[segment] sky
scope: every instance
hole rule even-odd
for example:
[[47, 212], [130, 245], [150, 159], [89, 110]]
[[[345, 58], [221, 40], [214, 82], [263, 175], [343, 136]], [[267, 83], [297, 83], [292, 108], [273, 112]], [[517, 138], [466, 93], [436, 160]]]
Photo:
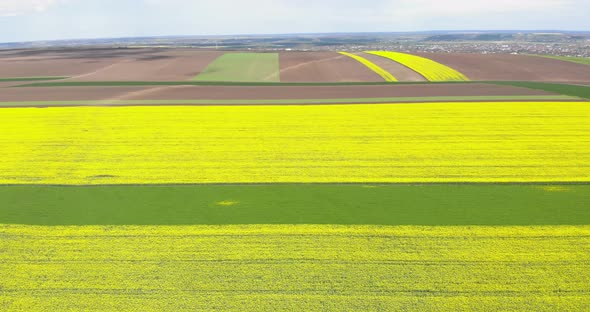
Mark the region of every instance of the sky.
[[260, 34], [359, 32], [386, 32], [440, 30], [579, 30], [590, 31], [590, 0], [348, 0], [0, 0], [0, 42], [15, 42], [45, 40], [150, 36]]

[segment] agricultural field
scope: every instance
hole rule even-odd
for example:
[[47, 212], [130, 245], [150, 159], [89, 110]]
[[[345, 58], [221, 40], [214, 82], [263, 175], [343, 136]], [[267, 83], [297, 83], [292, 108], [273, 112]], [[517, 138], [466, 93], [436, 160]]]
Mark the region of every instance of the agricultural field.
[[370, 51], [369, 54], [371, 54], [387, 58], [399, 63], [413, 70], [421, 75], [429, 81], [469, 81], [468, 77], [452, 68], [446, 66], [426, 58], [404, 53], [383, 51]]
[[[590, 163], [590, 106], [585, 102], [484, 102], [474, 102], [401, 105], [260, 106], [142, 107], [102, 107], [15, 108], [4, 111], [0, 118], [4, 156], [0, 164], [0, 184], [47, 184], [72, 185], [117, 184], [254, 183], [333, 183], [382, 182], [386, 183], [443, 182], [583, 182], [590, 179], [590, 171], [585, 163]], [[421, 127], [420, 123], [429, 123], [427, 128]]]
[[228, 81], [233, 82], [237, 81], [242, 82], [280, 82], [279, 69], [279, 56], [275, 53], [225, 53], [207, 66], [204, 71], [194, 78], [195, 81]]
[[280, 53], [280, 78], [283, 83], [319, 83], [372, 82], [384, 82], [383, 78], [362, 64], [353, 60], [346, 56], [332, 52], [292, 52], [288, 53]]
[[590, 90], [587, 65], [533, 56], [432, 54], [425, 58], [395, 53], [282, 52], [276, 53], [144, 48], [140, 49], [85, 49], [0, 51], [0, 281], [0, 311], [220, 311], [376, 311], [582, 311], [590, 305]]
[[[45, 78], [62, 78], [69, 82], [186, 82], [194, 79], [198, 82], [261, 82], [308, 83], [387, 82], [384, 78], [353, 58], [334, 52], [286, 52], [270, 53], [185, 49], [131, 48], [108, 49], [72, 48], [57, 50], [14, 50], [0, 51], [0, 81], [20, 79], [41, 80]], [[436, 53], [396, 54], [392, 51], [379, 51], [400, 58], [393, 60], [368, 53], [352, 53], [371, 62], [387, 72], [401, 82], [409, 82], [431, 80], [465, 80], [463, 75], [474, 81], [489, 81], [506, 80], [552, 82], [590, 82], [590, 74], [584, 64], [543, 57], [528, 55]], [[436, 71], [443, 73], [443, 77], [432, 76]], [[420, 69], [411, 67], [422, 64]], [[413, 65], [403, 64], [412, 61]]]
[[416, 55], [430, 59], [460, 71], [472, 80], [511, 81], [561, 82], [562, 83], [575, 83], [586, 82], [590, 80], [590, 72], [586, 65], [543, 57], [524, 55], [490, 54], [486, 55], [477, 54], [457, 53], [444, 54], [440, 53], [417, 53]]
[[549, 58], [565, 61], [577, 63], [581, 64], [590, 65], [590, 58], [574, 57], [555, 56], [547, 55], [540, 55], [538, 56]]
[[590, 242], [590, 228], [567, 226], [513, 227], [408, 227], [293, 225], [239, 225], [235, 226], [101, 226], [67, 227], [5, 226], [0, 229], [5, 248], [14, 251], [2, 256], [2, 291], [0, 301], [13, 310], [27, 310], [33, 306], [49, 310], [71, 311], [80, 310], [140, 310], [144, 311], [225, 310], [255, 311], [298, 310], [387, 310], [395, 307], [417, 310], [453, 311], [462, 310], [533, 310], [537, 311], [576, 310], [588, 305], [587, 289], [590, 276], [587, 252], [583, 252]]

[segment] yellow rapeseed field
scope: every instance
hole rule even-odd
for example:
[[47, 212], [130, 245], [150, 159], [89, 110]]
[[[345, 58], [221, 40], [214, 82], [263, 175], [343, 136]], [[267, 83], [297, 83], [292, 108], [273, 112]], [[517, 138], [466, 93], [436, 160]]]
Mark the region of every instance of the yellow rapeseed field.
[[587, 102], [511, 103], [450, 103], [371, 105], [195, 107], [84, 107], [24, 108], [4, 109], [0, 115], [0, 184], [53, 184], [76, 185], [111, 184], [330, 182], [509, 182], [590, 181], [590, 106]]
[[580, 311], [590, 305], [590, 298], [587, 293], [590, 286], [590, 226], [484, 227], [354, 226], [312, 225], [159, 226], [114, 226], [46, 227], [5, 225], [0, 227], [0, 308], [9, 311], [83, 311], [87, 310], [132, 311], [236, 310], [243, 311], [327, 311], [410, 310], [429, 311]]
[[384, 57], [390, 59], [410, 68], [423, 76], [430, 81], [468, 81], [469, 79], [463, 74], [447, 66], [426, 58], [404, 53], [384, 51], [368, 51], [368, 53]]
[[361, 56], [350, 53], [344, 52], [340, 52], [340, 54], [348, 56], [352, 58], [361, 63], [379, 75], [386, 81], [390, 82], [394, 82], [398, 81], [393, 75], [374, 63]]

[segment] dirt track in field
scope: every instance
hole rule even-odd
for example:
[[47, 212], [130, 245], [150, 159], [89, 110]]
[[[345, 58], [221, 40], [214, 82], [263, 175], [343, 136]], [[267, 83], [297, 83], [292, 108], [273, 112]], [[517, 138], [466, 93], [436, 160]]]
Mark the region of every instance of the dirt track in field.
[[166, 81], [187, 80], [196, 76], [211, 62], [224, 53], [217, 51], [205, 51], [181, 49], [72, 49], [70, 50], [48, 51], [25, 50], [0, 53], [0, 68], [2, 68], [1, 77], [67, 76], [71, 77], [68, 81], [133, 81]]
[[369, 82], [384, 81], [381, 77], [363, 65], [351, 58], [334, 52], [285, 52], [280, 54], [280, 76], [282, 82]]
[[521, 55], [497, 54], [475, 54], [457, 53], [453, 54], [433, 53], [414, 53], [417, 55], [425, 57], [451, 67], [461, 72], [466, 75], [472, 80], [507, 80], [530, 81], [565, 82], [590, 82], [590, 66], [576, 63], [547, 58]]
[[0, 102], [32, 101], [87, 100], [183, 100], [198, 99], [213, 100], [284, 99], [316, 99], [359, 98], [452, 96], [502, 96], [535, 95], [552, 95], [544, 91], [508, 86], [502, 86], [486, 84], [443, 84], [425, 85], [398, 85], [352, 86], [275, 86], [271, 87], [249, 86], [169, 86], [147, 87], [47, 87], [25, 88], [4, 88], [0, 94]]
[[411, 81], [427, 81], [424, 77], [413, 70], [401, 64], [383, 57], [366, 53], [358, 53], [356, 54], [374, 63], [393, 75], [398, 81], [406, 82]]

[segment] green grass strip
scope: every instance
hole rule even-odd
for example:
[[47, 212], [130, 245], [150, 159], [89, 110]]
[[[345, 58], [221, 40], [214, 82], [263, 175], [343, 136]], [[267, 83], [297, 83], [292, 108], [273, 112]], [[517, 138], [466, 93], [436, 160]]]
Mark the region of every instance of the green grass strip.
[[398, 81], [391, 73], [387, 72], [387, 71], [376, 64], [361, 56], [345, 52], [340, 52], [340, 54], [350, 57], [362, 64], [383, 78], [385, 81], [390, 82], [394, 82]]
[[575, 85], [554, 83], [536, 82], [509, 81], [508, 81], [502, 82], [492, 82], [490, 83], [501, 85], [507, 85], [511, 86], [528, 88], [530, 89], [541, 90], [554, 93], [588, 99], [590, 99], [590, 86]]
[[56, 80], [60, 80], [69, 78], [71, 77], [66, 77], [56, 76], [54, 77], [18, 77], [0, 78], [0, 82], [16, 82], [35, 81]]
[[530, 55], [532, 56], [536, 56], [541, 57], [548, 58], [565, 61], [572, 62], [580, 64], [590, 65], [590, 58], [576, 57], [555, 56], [550, 55]]
[[206, 69], [193, 79], [196, 81], [218, 81], [241, 82], [279, 82], [280, 78], [279, 53], [227, 53], [224, 54], [208, 65]]
[[320, 184], [269, 184], [265, 185], [204, 185], [182, 186], [111, 186], [89, 187], [27, 186], [0, 186], [0, 224], [63, 225], [176, 225], [209, 224], [360, 224], [393, 225], [576, 225], [590, 224], [590, 184], [541, 185], [527, 184], [425, 184], [409, 185], [399, 184], [377, 185], [347, 184], [342, 185]]
[[429, 97], [402, 97], [380, 98], [353, 98], [331, 99], [281, 99], [277, 100], [273, 99], [255, 100], [208, 100], [204, 99], [184, 100], [103, 100], [59, 101], [33, 101], [11, 102], [0, 102], [0, 107], [26, 107], [30, 106], [39, 107], [64, 106], [99, 106], [103, 105], [118, 106], [135, 105], [139, 106], [162, 105], [294, 105], [317, 104], [352, 104], [375, 103], [385, 103], [440, 102], [469, 101], [479, 102], [484, 101], [570, 101], [581, 100], [576, 97], [557, 95], [542, 95], [540, 96], [451, 96]]

